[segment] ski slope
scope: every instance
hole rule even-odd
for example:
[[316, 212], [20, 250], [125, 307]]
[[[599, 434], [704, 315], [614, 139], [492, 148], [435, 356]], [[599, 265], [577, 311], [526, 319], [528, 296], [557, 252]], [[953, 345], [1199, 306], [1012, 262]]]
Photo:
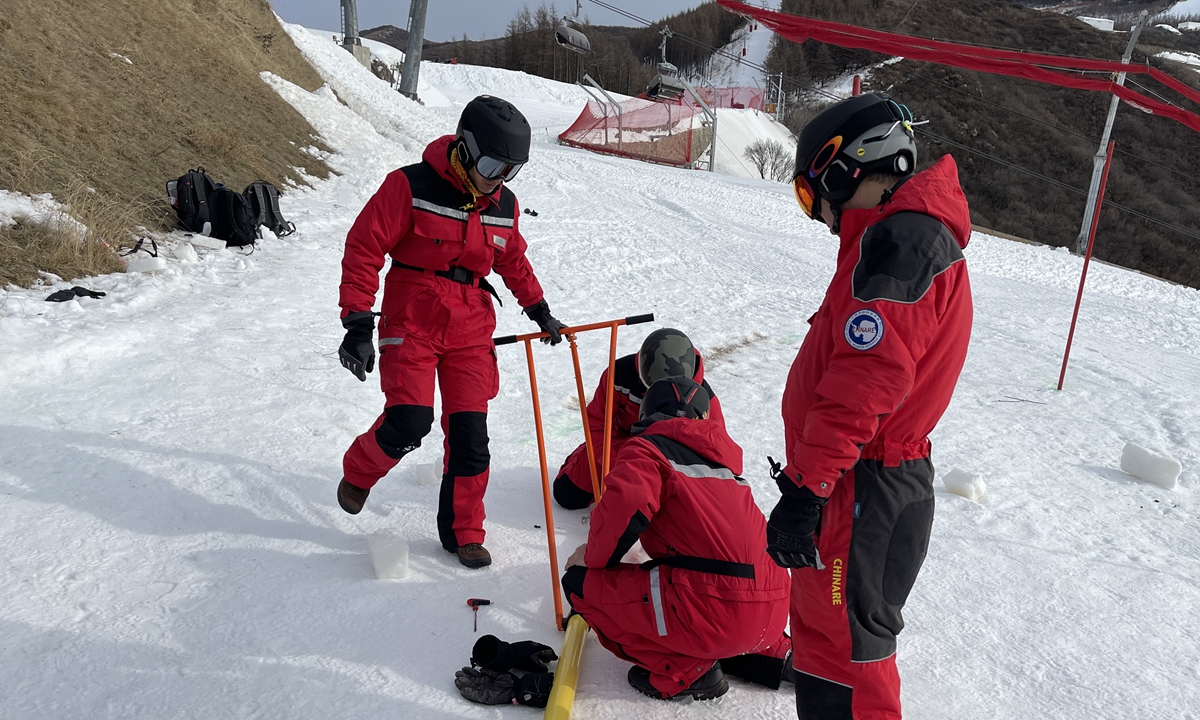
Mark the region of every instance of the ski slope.
[[[454, 128], [463, 99], [493, 91], [529, 110], [535, 130], [531, 162], [512, 185], [524, 206], [540, 214], [521, 218], [531, 258], [557, 317], [575, 323], [654, 311], [658, 325], [685, 329], [706, 355], [706, 376], [721, 397], [731, 435], [746, 449], [747, 475], [764, 510], [777, 499], [763, 456], [783, 452], [779, 404], [786, 372], [833, 270], [836, 240], [800, 214], [786, 185], [643, 164], [558, 146], [552, 139], [579, 112], [573, 89], [499, 70], [427, 65], [421, 74], [449, 103], [422, 107], [392, 92], [328, 39], [289, 25], [286, 29], [329, 85], [313, 94], [268, 74], [263, 79], [308, 118], [327, 147], [334, 177], [285, 191], [282, 210], [300, 229], [289, 238], [267, 238], [253, 254], [206, 250], [155, 275], [118, 274], [79, 281], [109, 296], [48, 305], [42, 298], [69, 283], [0, 292], [0, 637], [0, 717], [26, 720], [86, 718], [418, 719], [536, 717], [530, 709], [481, 707], [461, 700], [451, 681], [480, 633], [560, 644], [552, 617], [536, 448], [524, 354], [517, 346], [499, 348], [502, 387], [491, 407], [492, 484], [487, 497], [490, 570], [467, 571], [439, 547], [434, 526], [438, 488], [416, 470], [440, 457], [437, 431], [374, 490], [361, 516], [344, 515], [334, 500], [342, 453], [382, 408], [376, 375], [359, 384], [337, 361], [339, 264], [345, 232], [388, 171], [417, 160], [425, 143]], [[1081, 261], [1065, 252], [976, 235], [966, 251], [975, 294], [976, 320], [970, 353], [954, 401], [932, 439], [939, 478], [955, 467], [984, 477], [988, 493], [976, 504], [938, 489], [933, 544], [908, 606], [899, 659], [906, 716], [926, 720], [1200, 718], [1200, 483], [1199, 293], [1116, 268], [1093, 265], [1065, 391], [1054, 390]], [[626, 665], [588, 639], [574, 717], [582, 720], [795, 717], [790, 687], [774, 692], [740, 683], [717, 703], [673, 706], [643, 697], [626, 686]], [[535, 349], [552, 471], [582, 436], [566, 346]], [[1185, 468], [1174, 492], [1139, 482], [1116, 469], [1126, 440], [1169, 453]], [[387, 528], [409, 539], [411, 575], [402, 581], [376, 581], [367, 558], [366, 536]], [[586, 514], [561, 511], [555, 516], [560, 559], [586, 538]], [[589, 391], [606, 360], [606, 338], [590, 335], [580, 340]], [[502, 335], [534, 329], [510, 300], [497, 312]], [[633, 352], [646, 330], [632, 327], [621, 334], [620, 352]], [[489, 597], [473, 634], [467, 597]]]

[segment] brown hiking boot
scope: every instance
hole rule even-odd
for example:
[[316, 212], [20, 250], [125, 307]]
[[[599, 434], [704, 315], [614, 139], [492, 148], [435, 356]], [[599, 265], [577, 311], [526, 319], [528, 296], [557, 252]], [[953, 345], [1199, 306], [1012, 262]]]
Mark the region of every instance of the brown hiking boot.
[[350, 514], [357, 514], [361, 511], [366, 500], [370, 492], [370, 488], [361, 488], [351, 484], [343, 478], [340, 483], [337, 490], [337, 497], [340, 507], [346, 512]]
[[491, 565], [491, 557], [489, 552], [479, 543], [471, 543], [465, 545], [459, 546], [456, 551], [459, 561], [465, 566], [472, 569], [485, 567]]

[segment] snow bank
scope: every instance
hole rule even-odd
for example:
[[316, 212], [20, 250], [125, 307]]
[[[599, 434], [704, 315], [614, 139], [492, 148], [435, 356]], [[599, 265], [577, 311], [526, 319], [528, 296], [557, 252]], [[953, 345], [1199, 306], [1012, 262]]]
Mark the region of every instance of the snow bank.
[[717, 173], [746, 178], [760, 178], [759, 172], [744, 154], [747, 146], [760, 139], [774, 140], [782, 144], [790, 157], [795, 156], [796, 140], [789, 130], [767, 113], [751, 110], [722, 108], [717, 110]]

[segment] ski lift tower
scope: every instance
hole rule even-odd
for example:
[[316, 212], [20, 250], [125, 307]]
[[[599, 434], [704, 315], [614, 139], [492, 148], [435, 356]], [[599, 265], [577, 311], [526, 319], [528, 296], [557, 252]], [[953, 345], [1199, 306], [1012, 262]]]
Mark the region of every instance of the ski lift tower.
[[717, 140], [717, 118], [715, 109], [710, 107], [699, 95], [688, 81], [679, 76], [678, 68], [666, 60], [666, 49], [667, 39], [673, 35], [668, 26], [664, 26], [660, 33], [663, 37], [660, 47], [662, 60], [657, 67], [658, 73], [652, 80], [646, 91], [646, 96], [651, 99], [664, 102], [672, 102], [687, 94], [702, 111], [703, 115], [701, 125], [710, 129], [710, 140], [708, 166], [709, 172], [715, 172]]
[[398, 91], [407, 97], [419, 102], [417, 91], [421, 57], [424, 40], [424, 33], [428, 4], [428, 0], [411, 0], [410, 8], [408, 34], [401, 80]]
[[341, 14], [342, 46], [349, 52], [362, 64], [369, 69], [371, 64], [371, 55], [370, 50], [362, 45], [358, 32], [358, 26], [356, 0], [340, 0]]

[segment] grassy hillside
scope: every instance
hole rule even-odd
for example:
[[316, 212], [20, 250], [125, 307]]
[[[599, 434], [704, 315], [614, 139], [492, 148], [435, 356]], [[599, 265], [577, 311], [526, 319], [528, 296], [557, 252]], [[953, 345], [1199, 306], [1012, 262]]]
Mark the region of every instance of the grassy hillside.
[[[924, 63], [905, 61], [870, 71], [867, 90], [887, 90], [931, 123], [925, 129], [977, 152], [921, 140], [925, 164], [949, 151], [958, 161], [976, 224], [1055, 245], [1075, 247], [1086, 198], [980, 155], [986, 153], [1068, 185], [1086, 190], [1109, 102], [1109, 95], [1053, 87], [1024, 80], [965, 71]], [[1129, 35], [1100, 32], [1068, 16], [1033, 10], [1005, 0], [945, 0], [914, 4], [909, 0], [783, 0], [786, 11], [929, 37], [1062, 54], [1119, 60]], [[1171, 120], [1141, 113], [1126, 105], [1119, 109], [1113, 135], [1117, 150], [1106, 198], [1200, 235], [1200, 135]], [[1200, 241], [1107, 206], [1101, 217], [1095, 252], [1099, 258], [1200, 288]], [[881, 61], [881, 56], [812, 43], [777, 43], [768, 64], [796, 78], [818, 82]], [[1158, 65], [1193, 85], [1200, 85], [1200, 73], [1151, 57], [1167, 48], [1188, 49], [1200, 39], [1151, 28], [1143, 34], [1133, 61]], [[1179, 96], [1144, 78], [1133, 79], [1176, 100]], [[803, 112], [791, 120], [798, 129], [806, 121]]]
[[[7, 0], [0, 19], [0, 189], [52, 193], [61, 201], [93, 195], [84, 223], [97, 226], [109, 242], [123, 240], [119, 226], [168, 227], [174, 219], [165, 202], [164, 182], [202, 163], [216, 179], [238, 189], [259, 178], [279, 184], [298, 177], [295, 166], [314, 176], [326, 176], [329, 168], [300, 149], [314, 143], [312, 128], [259, 79], [259, 71], [271, 71], [311, 90], [322, 82], [283, 32], [265, 0], [109, 0], [103, 3], [60, 0]], [[28, 267], [18, 272], [0, 246], [0, 282], [28, 281]], [[0, 231], [0, 245], [31, 241], [29, 227]]]

